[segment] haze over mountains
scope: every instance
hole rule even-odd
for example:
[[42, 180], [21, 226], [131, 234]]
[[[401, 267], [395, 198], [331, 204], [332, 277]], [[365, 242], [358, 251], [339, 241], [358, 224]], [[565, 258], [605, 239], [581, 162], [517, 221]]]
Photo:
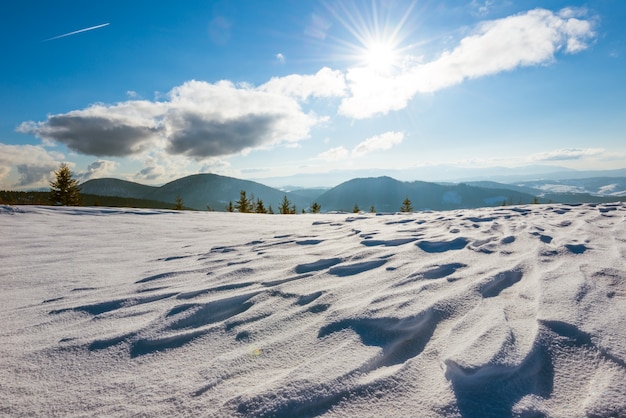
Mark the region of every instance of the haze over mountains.
[[197, 174], [176, 180], [159, 187], [110, 178], [89, 180], [81, 185], [82, 193], [104, 196], [113, 196], [153, 200], [173, 204], [180, 195], [185, 207], [191, 209], [224, 211], [229, 202], [236, 202], [242, 190], [246, 191], [248, 197], [261, 199], [266, 207], [272, 206], [275, 211], [285, 195], [298, 211], [307, 210], [315, 202], [321, 205], [323, 211], [352, 211], [357, 205], [360, 210], [369, 211], [372, 207], [378, 212], [394, 212], [399, 210], [403, 200], [407, 197], [411, 200], [414, 210], [446, 210], [492, 206], [507, 204], [548, 203], [607, 202], [621, 200], [626, 196], [626, 177], [605, 177], [529, 180], [508, 184], [491, 181], [471, 181], [463, 183], [439, 183], [419, 181], [402, 181], [386, 176], [351, 179], [332, 188], [300, 188], [293, 186], [277, 189], [257, 182], [212, 174]]
[[332, 187], [355, 178], [363, 178], [387, 176], [403, 181], [409, 181], [418, 180], [430, 182], [449, 182], [454, 183], [480, 181], [491, 181], [508, 184], [536, 180], [549, 179], [554, 181], [603, 177], [626, 177], [626, 168], [613, 170], [576, 170], [554, 165], [531, 165], [519, 167], [488, 167], [472, 168], [450, 165], [434, 165], [411, 168], [389, 169], [336, 169], [326, 173], [304, 174], [300, 173], [283, 177], [261, 178], [251, 178], [249, 179], [273, 187], [281, 188], [286, 184], [292, 184], [304, 187], [311, 187], [324, 185]]

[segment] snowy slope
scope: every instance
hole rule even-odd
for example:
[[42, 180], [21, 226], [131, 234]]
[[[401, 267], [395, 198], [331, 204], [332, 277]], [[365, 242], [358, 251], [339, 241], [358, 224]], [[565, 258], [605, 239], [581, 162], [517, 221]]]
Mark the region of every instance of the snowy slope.
[[418, 416], [422, 417], [581, 416], [626, 416], [626, 204], [604, 205], [536, 205], [382, 216], [334, 214], [288, 216], [93, 208], [0, 207], [0, 416]]

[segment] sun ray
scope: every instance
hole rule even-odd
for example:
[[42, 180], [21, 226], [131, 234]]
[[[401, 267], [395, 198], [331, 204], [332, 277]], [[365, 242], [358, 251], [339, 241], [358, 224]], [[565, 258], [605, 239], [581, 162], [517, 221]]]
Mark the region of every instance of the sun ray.
[[333, 39], [345, 50], [341, 58], [348, 59], [354, 65], [361, 67], [366, 67], [376, 72], [383, 73], [388, 73], [401, 66], [407, 47], [403, 47], [402, 43], [406, 36], [406, 24], [418, 0], [413, 0], [399, 17], [394, 18], [389, 9], [384, 9], [379, 0], [372, 0], [367, 8], [359, 7], [353, 2], [340, 2], [326, 5], [327, 9], [346, 31], [353, 37], [353, 41], [337, 38]]

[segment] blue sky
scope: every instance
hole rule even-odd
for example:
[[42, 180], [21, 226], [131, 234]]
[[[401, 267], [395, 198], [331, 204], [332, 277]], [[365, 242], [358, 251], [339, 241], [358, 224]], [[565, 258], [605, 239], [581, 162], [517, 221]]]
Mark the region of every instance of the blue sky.
[[0, 189], [44, 188], [60, 162], [67, 162], [79, 179], [115, 177], [147, 184], [161, 184], [192, 173], [207, 172], [274, 183], [286, 176], [319, 175], [333, 170], [406, 172], [423, 167], [515, 167], [544, 164], [575, 169], [610, 169], [626, 167], [626, 2], [620, 0], [574, 1], [485, 0], [447, 1], [306, 1], [294, 0], [248, 1], [243, 0], [164, 2], [140, 1], [19, 1], [0, 5], [0, 29], [3, 64], [0, 68]]

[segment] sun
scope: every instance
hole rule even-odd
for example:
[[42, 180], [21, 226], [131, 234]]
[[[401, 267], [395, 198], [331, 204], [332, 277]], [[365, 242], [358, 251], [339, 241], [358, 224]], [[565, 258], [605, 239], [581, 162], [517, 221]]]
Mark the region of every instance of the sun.
[[389, 41], [374, 41], [365, 46], [363, 56], [363, 64], [367, 67], [376, 71], [384, 73], [391, 71], [394, 67], [398, 66], [399, 54], [395, 46]]
[[346, 38], [335, 38], [343, 51], [337, 55], [346, 58], [358, 66], [383, 74], [390, 74], [403, 65], [404, 58], [411, 45], [405, 45], [405, 40], [409, 34], [409, 18], [417, 0], [400, 4], [406, 7], [398, 7], [393, 3], [372, 0], [370, 8], [349, 1], [327, 4], [327, 9], [348, 33], [352, 36], [353, 40]]

